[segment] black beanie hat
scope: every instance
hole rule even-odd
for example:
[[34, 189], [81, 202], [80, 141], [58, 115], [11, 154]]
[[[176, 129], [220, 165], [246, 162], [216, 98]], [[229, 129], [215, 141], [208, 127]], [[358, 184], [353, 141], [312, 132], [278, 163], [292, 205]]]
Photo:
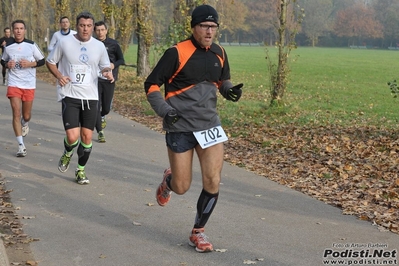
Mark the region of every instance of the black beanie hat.
[[218, 26], [218, 16], [217, 12], [212, 6], [206, 5], [202, 5], [195, 8], [192, 13], [191, 28], [202, 22], [208, 21], [215, 22]]

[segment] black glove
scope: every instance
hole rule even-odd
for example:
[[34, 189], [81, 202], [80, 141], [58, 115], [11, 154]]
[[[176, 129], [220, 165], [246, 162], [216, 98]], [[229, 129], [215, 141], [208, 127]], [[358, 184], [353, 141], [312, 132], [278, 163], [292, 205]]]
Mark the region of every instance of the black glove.
[[180, 118], [177, 114], [177, 111], [174, 109], [170, 109], [172, 110], [169, 110], [164, 119], [165, 119], [166, 124], [170, 126], [171, 126], [177, 122]]
[[242, 94], [242, 90], [241, 88], [243, 87], [243, 83], [239, 83], [241, 84], [236, 85], [229, 89], [228, 90], [228, 96], [229, 100], [234, 101], [232, 102], [237, 102], [240, 98]]

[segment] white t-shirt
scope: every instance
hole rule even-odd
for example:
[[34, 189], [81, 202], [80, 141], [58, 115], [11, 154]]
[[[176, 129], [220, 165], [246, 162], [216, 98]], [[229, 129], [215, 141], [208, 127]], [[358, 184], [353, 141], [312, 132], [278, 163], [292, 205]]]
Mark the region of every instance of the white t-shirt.
[[47, 62], [51, 64], [58, 64], [58, 69], [62, 74], [64, 76], [69, 76], [71, 80], [69, 83], [62, 87], [57, 82], [58, 101], [60, 101], [66, 97], [88, 100], [98, 100], [98, 90], [97, 86], [98, 82], [98, 77], [101, 70], [105, 68], [110, 68], [110, 61], [104, 44], [92, 37], [86, 42], [81, 42], [73, 35], [61, 39], [47, 58]]
[[22, 68], [18, 62], [22, 59], [25, 59], [31, 62], [40, 60], [44, 59], [44, 55], [37, 45], [32, 40], [25, 39], [21, 42], [15, 42], [7, 46], [2, 56], [2, 60], [7, 62], [13, 60], [17, 61], [15, 67], [7, 70], [8, 80], [8, 86], [16, 87], [22, 89], [36, 89], [36, 67], [28, 68]]
[[48, 47], [48, 51], [51, 52], [54, 48], [54, 47], [59, 40], [64, 37], [76, 34], [77, 32], [75, 30], [71, 30], [71, 28], [68, 33], [63, 33], [61, 30], [54, 33], [52, 37]]

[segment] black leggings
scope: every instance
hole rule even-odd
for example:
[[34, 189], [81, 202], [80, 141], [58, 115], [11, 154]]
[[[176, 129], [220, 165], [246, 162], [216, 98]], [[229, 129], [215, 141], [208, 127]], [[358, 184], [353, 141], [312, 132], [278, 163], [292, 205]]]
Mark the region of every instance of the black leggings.
[[101, 125], [101, 117], [106, 115], [109, 114], [111, 107], [112, 100], [114, 95], [115, 86], [115, 82], [113, 83], [108, 82], [110, 81], [100, 81], [99, 79], [98, 84], [98, 93], [99, 99], [98, 104], [99, 104], [98, 108], [98, 112], [96, 124], [96, 128], [97, 132], [101, 131], [102, 130]]

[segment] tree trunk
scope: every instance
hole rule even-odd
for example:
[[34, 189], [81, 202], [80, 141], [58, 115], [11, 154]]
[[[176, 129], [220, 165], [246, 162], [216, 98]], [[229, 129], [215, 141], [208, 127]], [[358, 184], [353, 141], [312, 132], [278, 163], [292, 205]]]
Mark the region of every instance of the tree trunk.
[[151, 22], [152, 0], [138, 0], [137, 5], [137, 36], [138, 40], [137, 61], [137, 76], [142, 77], [147, 77], [150, 73], [150, 62], [149, 58], [151, 43], [152, 45], [153, 33], [152, 26]]
[[150, 70], [149, 49], [146, 47], [145, 42], [143, 37], [138, 36], [138, 40], [137, 61], [137, 76], [141, 77], [145, 77], [149, 75], [150, 74]]
[[107, 12], [104, 12], [104, 22], [107, 24], [108, 28], [108, 33], [107, 35], [111, 38], [115, 39], [115, 29], [116, 29], [114, 13], [115, 4], [115, 0], [105, 0], [105, 5], [108, 7]]
[[127, 50], [133, 34], [132, 27], [134, 15], [138, 12], [135, 10], [136, 6], [131, 0], [123, 0], [122, 2], [122, 6], [121, 6], [118, 24], [118, 28], [119, 30], [117, 39], [120, 45], [123, 52]]
[[54, 24], [54, 31], [58, 31], [59, 29], [59, 21], [61, 17], [66, 16], [69, 18], [71, 25], [71, 26], [75, 26], [75, 21], [72, 17], [71, 19], [70, 5], [70, 1], [68, 0], [56, 0], [55, 3], [54, 10], [55, 14], [54, 18], [55, 20], [53, 26]]
[[282, 98], [284, 94], [286, 86], [286, 79], [287, 57], [287, 53], [285, 52], [286, 38], [286, 30], [287, 12], [288, 0], [281, 0], [281, 6], [280, 4], [281, 11], [279, 19], [280, 25], [278, 31], [279, 35], [278, 54], [278, 62], [277, 73], [276, 77], [277, 79], [273, 89], [272, 96], [272, 103], [276, 102], [278, 103]]

